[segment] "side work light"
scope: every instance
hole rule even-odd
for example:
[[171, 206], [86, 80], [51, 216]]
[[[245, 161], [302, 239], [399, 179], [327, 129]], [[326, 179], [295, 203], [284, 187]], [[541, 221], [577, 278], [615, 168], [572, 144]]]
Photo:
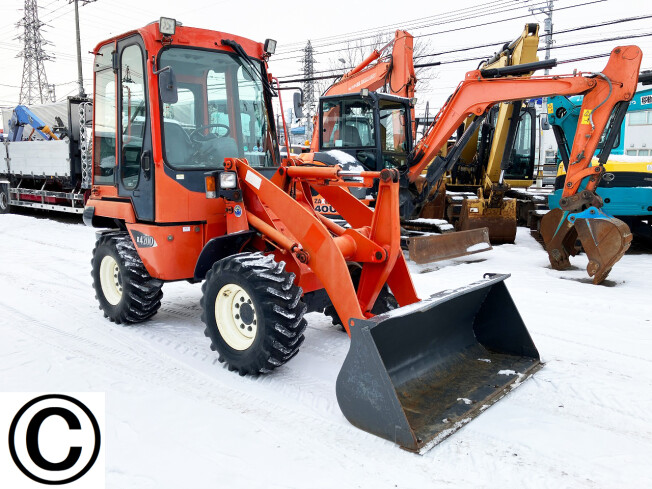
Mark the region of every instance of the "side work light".
[[167, 36], [171, 36], [175, 34], [177, 24], [175, 19], [165, 17], [161, 17], [159, 23], [159, 30], [162, 35]]
[[276, 40], [270, 39], [266, 39], [264, 45], [264, 52], [270, 55], [276, 54], [275, 53], [277, 43]]

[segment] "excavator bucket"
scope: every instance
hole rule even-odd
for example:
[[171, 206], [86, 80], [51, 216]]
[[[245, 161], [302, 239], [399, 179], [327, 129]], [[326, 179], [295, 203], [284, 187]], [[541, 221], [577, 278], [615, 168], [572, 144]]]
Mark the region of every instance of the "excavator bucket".
[[630, 247], [633, 236], [627, 224], [595, 207], [590, 207], [584, 211], [578, 213], [570, 214], [559, 209], [552, 210], [543, 217], [541, 224], [541, 234], [548, 252], [551, 264], [556, 269], [564, 269], [569, 267], [568, 256], [579, 253], [578, 239], [588, 258], [587, 272], [593, 279], [593, 284], [599, 284], [606, 278], [612, 268]]
[[454, 232], [437, 235], [410, 237], [408, 243], [409, 259], [418, 264], [424, 264], [459, 257], [490, 250], [492, 249], [489, 239], [489, 233], [487, 228], [480, 228], [471, 230]]
[[351, 346], [336, 383], [337, 399], [343, 414], [356, 427], [391, 441], [410, 451], [422, 452], [444, 440], [502, 397], [540, 367], [539, 354], [504, 283], [508, 275], [487, 274], [486, 279], [456, 290], [440, 292], [423, 301], [367, 319], [350, 319]]

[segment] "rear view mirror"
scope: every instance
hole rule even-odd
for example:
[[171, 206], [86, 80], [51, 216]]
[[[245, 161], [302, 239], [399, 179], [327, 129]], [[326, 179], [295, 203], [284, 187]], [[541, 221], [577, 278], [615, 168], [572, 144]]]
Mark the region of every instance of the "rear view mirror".
[[293, 95], [293, 101], [295, 117], [299, 119], [303, 118], [303, 93], [301, 92], [295, 92]]
[[161, 102], [165, 104], [175, 104], [178, 100], [178, 88], [175, 76], [171, 67], [164, 67], [158, 74], [159, 78], [158, 82], [159, 84], [159, 90]]

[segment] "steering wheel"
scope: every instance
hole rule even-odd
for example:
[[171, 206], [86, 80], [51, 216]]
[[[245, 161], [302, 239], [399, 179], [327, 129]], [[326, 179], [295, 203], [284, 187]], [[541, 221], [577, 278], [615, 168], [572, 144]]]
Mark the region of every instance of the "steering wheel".
[[[209, 124], [201, 125], [195, 128], [189, 135], [190, 140], [193, 142], [203, 142], [213, 138], [222, 137], [227, 137], [230, 133], [230, 128], [228, 125], [217, 123]], [[218, 127], [226, 129], [225, 133], [221, 135], [215, 133], [203, 134], [199, 131], [213, 127]]]

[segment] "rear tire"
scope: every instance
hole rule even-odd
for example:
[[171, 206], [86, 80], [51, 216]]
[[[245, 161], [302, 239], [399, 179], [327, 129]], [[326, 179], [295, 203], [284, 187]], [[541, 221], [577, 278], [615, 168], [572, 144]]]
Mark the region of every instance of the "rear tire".
[[163, 282], [150, 276], [142, 262], [129, 235], [123, 232], [117, 232], [103, 235], [97, 240], [91, 261], [92, 269], [93, 285], [100, 308], [108, 319], [118, 324], [126, 324], [142, 322], [154, 316], [160, 307], [163, 294], [161, 290]]
[[10, 209], [10, 203], [9, 184], [0, 184], [0, 214], [4, 214], [9, 213]]
[[[385, 284], [381, 290], [371, 312], [376, 315], [390, 311], [399, 307], [398, 303], [387, 285]], [[330, 317], [333, 325], [340, 327], [342, 331], [346, 331], [342, 322], [332, 302], [327, 306], [326, 306], [323, 312], [326, 316]], [[362, 269], [358, 263], [350, 263], [349, 269], [354, 287], [357, 289], [360, 280]]]
[[302, 289], [293, 283], [295, 275], [284, 270], [285, 264], [261, 253], [241, 253], [217, 261], [206, 276], [206, 280], [202, 287], [202, 321], [206, 324], [205, 335], [211, 339], [211, 349], [218, 352], [220, 362], [226, 363], [230, 371], [238, 371], [240, 375], [265, 373], [288, 362], [298, 351], [304, 339], [306, 305], [301, 301]]

